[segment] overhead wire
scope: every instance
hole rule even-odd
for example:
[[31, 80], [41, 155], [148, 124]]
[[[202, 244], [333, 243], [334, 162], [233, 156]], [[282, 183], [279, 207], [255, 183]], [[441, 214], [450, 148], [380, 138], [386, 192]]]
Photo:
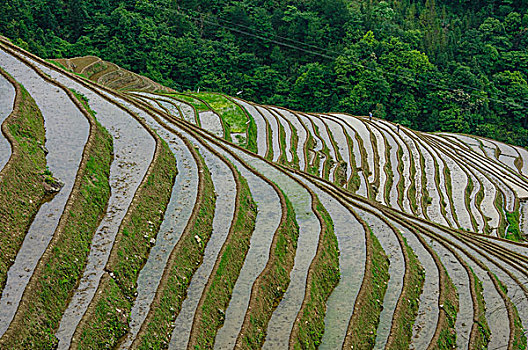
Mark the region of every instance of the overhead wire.
[[[315, 51], [271, 38], [221, 24], [203, 17], [197, 17], [196, 14], [190, 14], [181, 11], [181, 8], [177, 9], [162, 7], [150, 3], [149, 6], [174, 13], [191, 19], [212, 25], [258, 39], [262, 40], [317, 56], [335, 61], [339, 59], [338, 57]], [[475, 96], [459, 88], [452, 88], [447, 86], [434, 83], [426, 80], [422, 80], [392, 72], [386, 71], [380, 68], [368, 66], [357, 62], [347, 61], [349, 63], [357, 67], [368, 70], [417, 83], [421, 83], [425, 85], [456, 93], [461, 91], [470, 96], [481, 98], [483, 96]], [[475, 91], [487, 93], [487, 100], [519, 108], [528, 110], [528, 107], [515, 102], [507, 101], [489, 96], [491, 93], [475, 87], [459, 84], [460, 87]], [[275, 34], [274, 37], [311, 48], [341, 55], [345, 53], [329, 49], [323, 48], [294, 39], [284, 37]], [[188, 12], [192, 11], [198, 14], [213, 18], [226, 23], [254, 31], [267, 33], [258, 29], [251, 28], [244, 25], [238, 24], [198, 11], [189, 9], [184, 10]], [[403, 67], [402, 70], [409, 72], [409, 70]], [[528, 101], [520, 100], [521, 102], [528, 103]]]

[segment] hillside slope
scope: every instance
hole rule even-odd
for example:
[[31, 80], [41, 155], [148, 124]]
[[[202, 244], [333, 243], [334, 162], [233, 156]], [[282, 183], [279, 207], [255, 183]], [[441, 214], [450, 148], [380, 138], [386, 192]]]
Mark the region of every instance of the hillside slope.
[[[92, 64], [110, 65], [91, 57], [59, 62], [92, 81], [39, 58], [0, 38], [0, 67], [12, 77], [4, 83], [16, 92], [1, 96], [7, 118], [2, 128], [20, 129], [21, 109], [16, 103], [23, 85], [38, 111], [25, 116], [34, 123], [45, 122], [47, 167], [39, 182], [55, 182], [43, 175], [51, 174], [65, 183], [59, 193], [18, 224], [27, 227], [9, 247], [17, 255], [2, 257], [4, 266], [0, 314], [0, 348], [142, 348], [296, 348], [482, 349], [525, 349], [528, 324], [528, 246], [523, 240], [527, 232], [528, 151], [480, 137], [442, 133], [422, 133], [381, 120], [336, 113], [330, 114], [303, 113], [275, 106], [260, 105], [216, 93], [178, 93], [127, 72], [128, 78], [107, 80], [87, 72]], [[1, 169], [0, 185], [12, 189], [17, 175]], [[7, 137], [14, 154], [32, 154], [32, 150]], [[43, 142], [38, 131], [20, 136], [32, 142]], [[46, 224], [34, 228], [38, 219]]]

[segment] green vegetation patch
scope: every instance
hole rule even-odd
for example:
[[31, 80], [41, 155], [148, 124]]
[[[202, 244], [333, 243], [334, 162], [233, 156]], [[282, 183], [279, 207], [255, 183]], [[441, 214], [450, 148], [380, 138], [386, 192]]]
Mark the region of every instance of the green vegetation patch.
[[523, 240], [520, 228], [520, 216], [519, 211], [518, 209], [513, 212], [506, 212], [506, 218], [509, 224], [506, 234], [505, 238], [511, 240], [515, 241], [520, 242]]
[[248, 118], [241, 108], [227, 97], [220, 94], [212, 93], [194, 93], [193, 95], [201, 99], [211, 106], [216, 113], [220, 116], [223, 121], [227, 126], [230, 133], [245, 133], [247, 128]]
[[378, 239], [369, 227], [369, 239], [367, 239], [367, 259], [371, 260], [368, 262], [360, 292], [358, 295], [354, 311], [348, 327], [347, 335], [345, 339], [344, 348], [351, 349], [370, 349], [374, 348], [380, 314], [383, 309], [383, 302], [390, 276], [388, 271], [390, 262]]
[[40, 111], [32, 98], [26, 90], [20, 86], [20, 96], [16, 97], [19, 108], [18, 113], [11, 114], [4, 122], [2, 128], [12, 143], [13, 151], [11, 158], [4, 168], [0, 183], [0, 241], [0, 292], [5, 287], [8, 269], [12, 264], [33, 219], [45, 199], [45, 190], [41, 174], [46, 170], [46, 158], [44, 149], [45, 139], [44, 121]]
[[245, 349], [249, 348], [253, 349], [262, 347], [265, 337], [268, 324], [273, 312], [280, 302], [290, 282], [290, 272], [293, 267], [297, 245], [297, 241], [299, 232], [299, 228], [295, 218], [295, 212], [289, 200], [284, 195], [285, 201], [286, 219], [283, 221], [275, 234], [273, 249], [272, 253], [266, 267], [254, 284], [248, 310], [245, 317], [245, 320], [237, 340], [237, 346]]
[[203, 102], [189, 95], [185, 94], [170, 93], [170, 94], [167, 93], [166, 95], [183, 101], [191, 105], [195, 108], [197, 113], [208, 111], [211, 109]]
[[203, 190], [199, 195], [195, 209], [196, 213], [189, 229], [185, 231], [171, 254], [162, 282], [158, 288], [156, 297], [151, 305], [151, 309], [139, 334], [133, 344], [131, 348], [146, 349], [158, 349], [167, 347], [174, 327], [172, 323], [180, 312], [182, 303], [186, 296], [186, 291], [193, 275], [201, 264], [206, 246], [211, 236], [216, 202], [216, 197], [210, 173], [202, 157], [198, 155], [203, 171], [202, 176]]
[[202, 298], [195, 320], [191, 336], [190, 346], [194, 348], [213, 348], [217, 331], [223, 324], [226, 310], [232, 295], [233, 289], [240, 273], [250, 246], [251, 236], [254, 230], [257, 211], [257, 207], [252, 197], [247, 181], [237, 172], [237, 176], [240, 181], [240, 191], [238, 195], [238, 212], [229, 237], [222, 249], [218, 264], [213, 271], [212, 276]]
[[338, 242], [334, 232], [332, 218], [316, 197], [315, 202], [316, 210], [322, 220], [322, 225], [323, 229], [321, 233], [320, 242], [317, 253], [311, 266], [307, 280], [309, 284], [307, 287], [306, 300], [300, 312], [300, 316], [296, 322], [292, 333], [293, 339], [290, 339], [290, 345], [297, 349], [317, 348], [320, 344], [325, 328], [324, 320], [326, 309], [326, 302], [340, 279]]
[[[110, 194], [109, 176], [111, 163], [113, 158], [113, 145], [111, 135], [96, 121], [96, 127], [92, 129], [95, 141], [84, 150], [88, 160], [81, 176], [80, 190], [69, 212], [65, 213], [66, 220], [63, 232], [53, 240], [35, 271], [34, 278], [27, 287], [24, 296], [25, 303], [21, 303], [12, 325], [12, 330], [7, 337], [2, 338], [1, 348], [26, 348], [43, 349], [52, 348], [57, 345], [57, 340], [53, 335], [58, 328], [62, 315], [68, 304], [69, 298], [76, 287], [86, 265], [89, 248], [94, 234], [105, 212]], [[94, 116], [83, 96], [76, 94], [77, 98], [82, 102], [87, 110]]]
[[75, 337], [78, 344], [72, 343], [73, 347], [85, 349], [104, 348], [114, 347], [128, 329], [128, 320], [126, 315], [130, 312], [136, 289], [137, 278], [142, 267], [146, 261], [151, 247], [150, 239], [155, 238], [163, 219], [164, 213], [170, 198], [177, 171], [175, 158], [165, 142], [160, 141], [158, 155], [154, 162], [151, 172], [136, 193], [137, 197], [122, 223], [106, 268], [111, 275], [105, 274], [94, 299], [76, 332]]

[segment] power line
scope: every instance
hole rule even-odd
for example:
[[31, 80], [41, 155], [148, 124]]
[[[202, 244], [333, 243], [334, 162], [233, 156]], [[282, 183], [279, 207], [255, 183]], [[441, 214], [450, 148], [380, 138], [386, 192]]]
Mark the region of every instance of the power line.
[[[279, 45], [331, 60], [336, 61], [338, 57], [329, 55], [324, 53], [316, 52], [296, 45], [248, 32], [244, 30], [223, 25], [217, 22], [211, 21], [205, 18], [182, 12], [178, 9], [171, 9], [152, 4], [149, 4], [151, 7], [171, 12], [194, 20], [199, 21], [245, 35], [251, 37], [270, 42]], [[352, 65], [382, 74], [390, 75], [390, 76], [415, 82], [420, 83], [440, 89], [452, 92], [459, 92], [461, 89], [452, 88], [434, 83], [425, 80], [421, 80], [392, 72], [384, 71], [380, 68], [375, 68], [367, 66], [357, 62], [347, 61]], [[304, 43], [295, 39], [287, 38], [281, 36], [275, 35], [276, 37], [298, 44], [324, 51], [343, 55], [344, 53], [329, 49], [321, 48], [311, 44]], [[490, 97], [491, 92], [486, 92], [487, 100], [523, 109], [528, 109], [527, 107], [515, 102], [507, 101], [501, 99]], [[186, 11], [191, 11], [196, 13], [214, 18], [223, 22], [256, 31], [265, 32], [217, 18], [217, 17], [194, 10], [186, 9]], [[483, 92], [482, 90], [474, 87], [459, 84], [459, 86], [472, 90]], [[407, 68], [403, 68], [403, 70], [410, 72]], [[473, 96], [473, 95], [461, 90], [468, 95]], [[520, 100], [521, 102], [528, 103], [528, 101]]]

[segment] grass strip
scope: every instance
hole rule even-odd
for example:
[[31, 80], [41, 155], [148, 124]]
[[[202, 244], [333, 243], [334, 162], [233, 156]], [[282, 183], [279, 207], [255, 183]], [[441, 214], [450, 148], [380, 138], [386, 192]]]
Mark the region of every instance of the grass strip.
[[386, 179], [384, 191], [384, 196], [385, 202], [389, 206], [391, 202], [390, 199], [390, 195], [392, 188], [392, 187], [394, 180], [394, 174], [392, 170], [392, 167], [390, 159], [390, 152], [392, 148], [387, 141], [386, 137], [385, 139], [386, 161], [384, 166], [384, 170], [386, 174]]
[[270, 112], [269, 112], [276, 121], [278, 126], [279, 136], [279, 142], [280, 154], [278, 159], [277, 162], [282, 165], [288, 165], [286, 154], [286, 134], [283, 126], [279, 121], [278, 117], [277, 117]]
[[439, 334], [436, 343], [432, 343], [428, 349], [452, 349], [456, 348], [456, 337], [457, 339], [455, 325], [459, 308], [459, 301], [456, 288], [446, 270], [444, 266], [440, 264], [441, 283], [443, 284], [439, 300], [440, 304], [440, 312], [438, 324]]
[[403, 208], [403, 202], [405, 190], [405, 181], [403, 171], [404, 173], [403, 154], [403, 149], [398, 144], [398, 148], [397, 155], [398, 163], [397, 170], [400, 177], [397, 186], [397, 193], [398, 197], [397, 201], [400, 208]]
[[483, 290], [482, 283], [478, 278], [472, 269], [469, 267], [472, 277], [473, 282], [472, 291], [475, 295], [477, 303], [476, 307], [477, 311], [471, 333], [470, 345], [470, 349], [486, 349], [491, 338], [491, 332], [489, 327], [485, 316], [486, 312], [486, 306], [483, 294]]
[[269, 161], [272, 161], [274, 156], [273, 143], [273, 132], [270, 125], [269, 121], [265, 118], [264, 119], [266, 127], [267, 147], [267, 151], [265, 155], [265, 159]]
[[404, 279], [404, 283], [401, 295], [395, 310], [390, 334], [386, 345], [386, 349], [405, 349], [409, 348], [412, 334], [412, 330], [419, 308], [419, 298], [422, 292], [425, 278], [425, 272], [413, 250], [408, 245], [405, 238], [401, 236], [397, 228], [395, 231], [402, 245], [402, 249], [406, 262], [406, 270]]
[[250, 246], [251, 236], [254, 230], [257, 211], [257, 207], [252, 197], [247, 181], [235, 170], [237, 181], [237, 212], [228, 237], [220, 253], [217, 261], [199, 304], [195, 315], [189, 344], [189, 348], [213, 348], [217, 331], [223, 324], [226, 310], [232, 295], [233, 289], [240, 273]]
[[321, 233], [317, 253], [310, 267], [307, 279], [307, 286], [304, 301], [293, 327], [292, 333], [290, 339], [290, 348], [298, 349], [317, 348], [320, 344], [325, 328], [324, 320], [326, 311], [326, 301], [338, 283], [340, 278], [339, 261], [339, 254], [337, 238], [334, 233], [333, 222], [331, 217], [315, 195], [313, 193], [313, 209], [319, 220], [321, 225]]
[[141, 184], [120, 227], [108, 262], [105, 269], [108, 273], [104, 274], [97, 292], [86, 313], [76, 330], [72, 342], [72, 348], [90, 349], [114, 347], [128, 329], [128, 317], [135, 295], [137, 279], [140, 271], [147, 259], [152, 244], [151, 240], [155, 238], [163, 219], [164, 213], [170, 198], [177, 171], [175, 158], [168, 146], [164, 141], [159, 140], [154, 159], [144, 180]]
[[411, 209], [414, 215], [418, 216], [417, 194], [416, 187], [417, 175], [416, 166], [414, 158], [410, 152], [409, 151], [410, 157], [410, 178], [411, 182], [408, 191], [407, 195], [411, 205]]
[[268, 324], [273, 312], [280, 302], [290, 282], [290, 273], [294, 264], [299, 228], [295, 218], [295, 213], [291, 203], [281, 191], [282, 195], [281, 202], [283, 212], [283, 216], [280, 226], [275, 234], [270, 252], [270, 256], [266, 266], [253, 285], [248, 309], [246, 313], [243, 325], [237, 339], [236, 348], [252, 349], [261, 348], [265, 339]]
[[390, 276], [388, 272], [390, 262], [386, 254], [377, 238], [369, 227], [365, 223], [361, 221], [368, 232], [366, 235], [367, 257], [364, 278], [354, 306], [354, 311], [350, 320], [343, 348], [350, 349], [370, 349], [374, 348], [381, 311], [383, 310], [383, 302]]
[[[81, 170], [80, 192], [65, 216], [64, 229], [60, 234], [56, 235], [37, 267], [24, 295], [25, 302], [20, 305], [7, 337], [2, 338], [1, 347], [12, 348], [16, 347], [42, 349], [52, 348], [57, 345], [57, 340], [53, 335], [58, 328], [62, 315], [86, 265], [88, 252], [94, 233], [105, 213], [111, 189], [109, 184], [110, 166], [113, 159], [113, 144], [111, 135], [97, 121], [92, 131], [94, 135], [93, 142], [86, 147], [84, 156], [87, 160], [85, 168]], [[89, 109], [86, 98], [75, 93], [76, 98], [81, 101], [85, 109], [95, 118], [95, 113]]]
[[148, 315], [143, 324], [137, 337], [134, 341], [131, 348], [136, 349], [158, 349], [167, 347], [173, 330], [172, 323], [180, 312], [182, 303], [186, 296], [186, 291], [194, 274], [201, 264], [206, 246], [211, 236], [216, 202], [216, 197], [210, 173], [202, 157], [196, 153], [200, 175], [198, 195], [193, 213], [182, 236], [171, 253], [165, 272]]
[[41, 113], [33, 99], [25, 89], [0, 69], [0, 73], [8, 79], [15, 87], [16, 92], [14, 109], [2, 125], [2, 130], [12, 147], [11, 157], [0, 173], [0, 222], [3, 222], [0, 226], [0, 293], [5, 286], [8, 270], [15, 260], [16, 255], [32, 222], [40, 207], [46, 199], [46, 194], [43, 175], [46, 170], [46, 157], [44, 149], [45, 139], [44, 120]]

